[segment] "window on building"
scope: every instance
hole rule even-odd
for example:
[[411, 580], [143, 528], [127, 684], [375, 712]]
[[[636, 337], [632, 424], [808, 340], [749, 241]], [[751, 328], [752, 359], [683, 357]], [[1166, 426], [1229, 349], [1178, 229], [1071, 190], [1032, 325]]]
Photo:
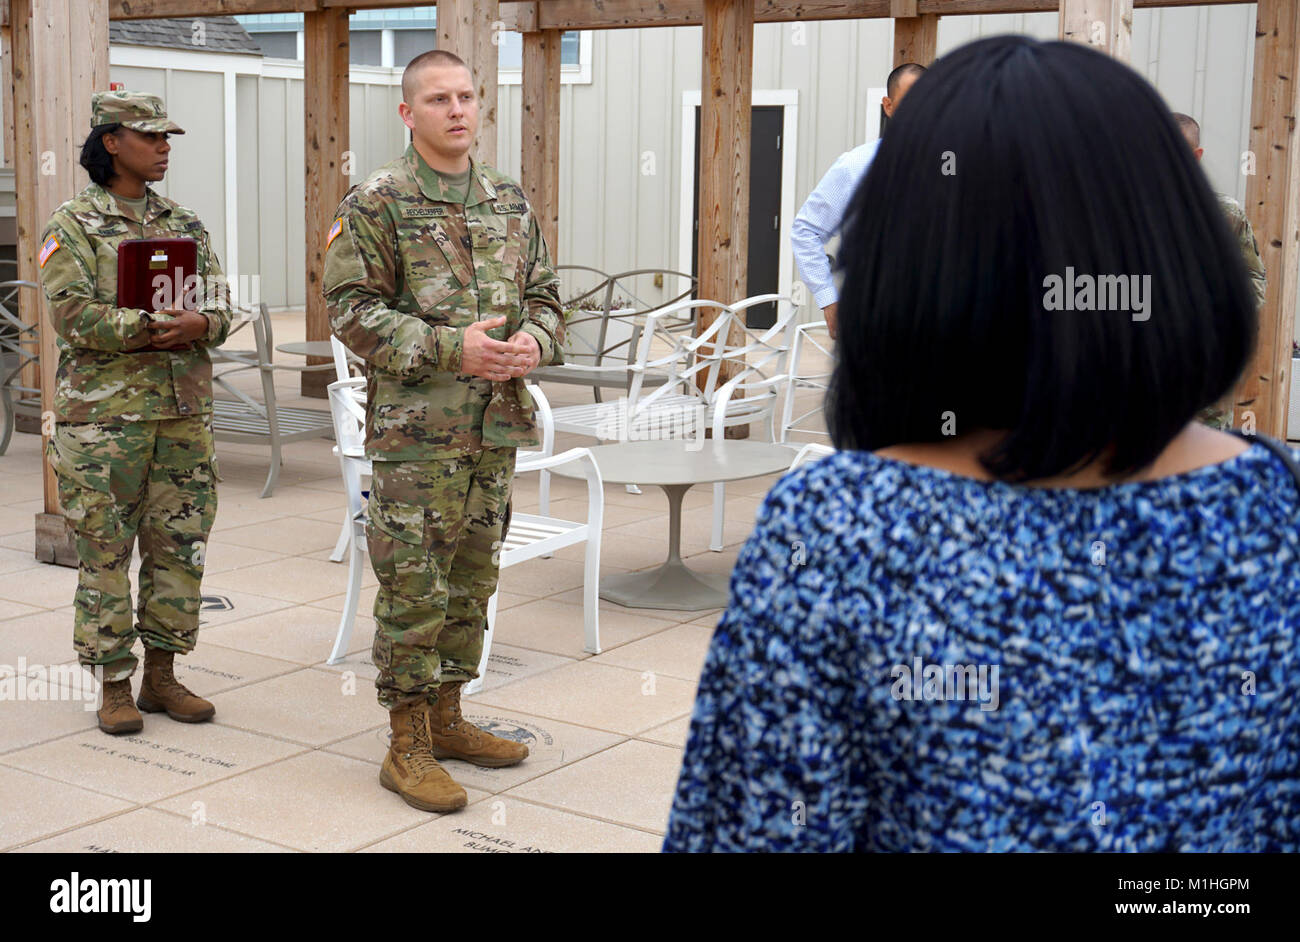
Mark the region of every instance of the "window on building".
[[276, 32], [250, 32], [250, 35], [262, 50], [264, 56], [274, 58], [296, 59], [298, 55], [297, 48], [297, 31], [280, 31]]
[[393, 66], [402, 70], [416, 56], [422, 53], [436, 48], [436, 29], [393, 29]]
[[357, 65], [383, 66], [382, 55], [382, 30], [349, 30], [349, 63]]

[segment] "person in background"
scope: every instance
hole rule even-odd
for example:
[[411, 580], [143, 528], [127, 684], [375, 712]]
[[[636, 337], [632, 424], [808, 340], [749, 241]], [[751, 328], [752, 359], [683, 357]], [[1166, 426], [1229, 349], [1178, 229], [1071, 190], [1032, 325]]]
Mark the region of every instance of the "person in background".
[[[814, 302], [822, 311], [832, 338], [837, 336], [837, 319], [836, 290], [825, 248], [830, 239], [839, 232], [845, 211], [856, 187], [870, 165], [880, 141], [873, 140], [852, 149], [839, 157], [818, 183], [797, 214], [792, 226], [791, 241], [797, 266]], [[886, 118], [891, 118], [906, 94], [926, 68], [916, 63], [904, 63], [889, 73], [882, 109]]]
[[[205, 549], [217, 508], [217, 469], [212, 430], [212, 370], [209, 350], [225, 341], [233, 317], [221, 268], [205, 226], [194, 212], [156, 193], [148, 184], [163, 180], [169, 164], [169, 135], [185, 133], [168, 117], [157, 95], [111, 90], [93, 94], [91, 130], [79, 157], [92, 182], [54, 212], [43, 234], [38, 259], [40, 278], [59, 340], [54, 433], [47, 443], [47, 457], [57, 477], [60, 503], [76, 535], [80, 575], [74, 603], [74, 644], [81, 665], [104, 670], [98, 727], [111, 735], [138, 732], [144, 724], [140, 709], [189, 723], [211, 720], [216, 709], [174, 678], [174, 655], [191, 653], [197, 641]], [[192, 237], [197, 243], [197, 273], [206, 290], [196, 310], [173, 308], [151, 311], [117, 306], [117, 248], [127, 239]], [[137, 702], [132, 702], [131, 678], [139, 662], [132, 649], [137, 636], [145, 647], [144, 676]], [[129, 570], [137, 535], [141, 557], [135, 621], [132, 617]], [[171, 297], [183, 298], [185, 286], [175, 285]]]
[[[1251, 225], [1242, 206], [1234, 199], [1223, 194], [1218, 194], [1218, 199], [1228, 221], [1249, 275], [1258, 306], [1262, 306], [1266, 292], [1266, 274]], [[1231, 390], [1228, 397], [1202, 411], [1199, 419], [1214, 428], [1227, 429], [1233, 427], [1234, 413]], [[1173, 116], [1196, 159], [1200, 161], [1205, 150], [1200, 144], [1200, 127], [1197, 121], [1187, 114], [1175, 112]]]
[[[826, 409], [836, 453], [785, 475], [766, 497], [732, 574], [730, 600], [706, 655], [664, 844], [665, 851], [1300, 851], [1300, 454], [1264, 437], [1246, 440], [1198, 424], [1196, 414], [1230, 390], [1249, 361], [1258, 327], [1254, 292], [1225, 216], [1159, 94], [1134, 70], [1082, 44], [1006, 36], [973, 42], [938, 60], [910, 94], [851, 203], [841, 248], [843, 321]], [[939, 153], [956, 154], [956, 174], [935, 173]], [[1073, 283], [1070, 305], [1062, 305], [1063, 275]]]

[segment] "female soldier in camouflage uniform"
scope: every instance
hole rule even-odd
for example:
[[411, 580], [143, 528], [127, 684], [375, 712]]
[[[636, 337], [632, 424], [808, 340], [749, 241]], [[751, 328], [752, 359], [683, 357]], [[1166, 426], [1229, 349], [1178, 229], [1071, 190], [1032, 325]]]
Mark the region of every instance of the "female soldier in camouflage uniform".
[[[188, 723], [212, 719], [214, 707], [175, 681], [172, 656], [193, 650], [197, 634], [204, 549], [216, 510], [216, 471], [211, 428], [211, 365], [207, 349], [225, 340], [232, 319], [223, 276], [204, 226], [195, 214], [147, 188], [167, 172], [168, 134], [185, 132], [168, 119], [159, 97], [118, 91], [96, 93], [92, 100], [92, 130], [80, 157], [93, 182], [54, 212], [43, 235], [37, 262], [59, 348], [55, 396], [56, 427], [47, 447], [66, 517], [75, 530], [81, 572], [75, 596], [74, 646], [83, 667], [103, 667], [103, 696], [98, 715], [100, 728], [112, 734], [139, 731], [144, 723], [132, 700], [130, 681], [138, 662], [131, 649], [138, 633], [145, 647], [145, 674], [137, 706]], [[198, 243], [198, 272], [204, 289], [196, 310], [182, 310], [180, 285], [167, 309], [152, 312], [117, 306], [117, 251], [125, 239], [191, 237]], [[136, 621], [131, 616], [129, 566], [137, 533], [141, 554]]]

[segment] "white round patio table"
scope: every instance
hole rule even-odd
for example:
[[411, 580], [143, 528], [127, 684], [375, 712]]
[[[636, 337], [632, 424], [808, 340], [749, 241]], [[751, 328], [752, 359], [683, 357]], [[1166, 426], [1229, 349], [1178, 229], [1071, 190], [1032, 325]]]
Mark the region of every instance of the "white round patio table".
[[[686, 566], [680, 556], [681, 516], [683, 496], [694, 485], [733, 481], [769, 475], [788, 469], [795, 454], [788, 447], [772, 443], [725, 439], [696, 441], [666, 440], [622, 442], [589, 447], [605, 483], [655, 485], [663, 489], [669, 501], [669, 546], [666, 561], [655, 570], [601, 577], [600, 597], [627, 607], [693, 611], [724, 607], [728, 599], [728, 577], [699, 573]], [[582, 474], [558, 468], [551, 473], [578, 478]]]

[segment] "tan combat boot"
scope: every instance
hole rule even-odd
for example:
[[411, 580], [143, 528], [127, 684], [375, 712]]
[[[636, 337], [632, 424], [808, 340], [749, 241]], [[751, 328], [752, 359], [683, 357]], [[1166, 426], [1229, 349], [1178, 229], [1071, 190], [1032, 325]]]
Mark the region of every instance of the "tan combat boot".
[[212, 703], [195, 695], [176, 679], [173, 672], [174, 652], [146, 647], [144, 667], [144, 678], [137, 704], [141, 710], [151, 713], [165, 711], [172, 720], [188, 723], [196, 723], [211, 720], [216, 713]]
[[525, 745], [495, 736], [465, 721], [461, 712], [460, 698], [462, 683], [442, 683], [436, 690], [431, 705], [432, 710], [431, 725], [433, 755], [438, 758], [457, 758], [480, 766], [493, 768], [515, 765], [528, 756], [529, 750]]
[[421, 810], [435, 812], [451, 812], [467, 805], [467, 794], [438, 763], [431, 751], [429, 730], [430, 708], [427, 703], [401, 705], [390, 711], [391, 737], [390, 748], [381, 767], [380, 780], [383, 787], [399, 794], [406, 803]]
[[104, 682], [101, 691], [101, 704], [97, 712], [99, 729], [107, 733], [115, 735], [142, 731], [143, 719], [133, 702], [130, 678], [118, 681]]

